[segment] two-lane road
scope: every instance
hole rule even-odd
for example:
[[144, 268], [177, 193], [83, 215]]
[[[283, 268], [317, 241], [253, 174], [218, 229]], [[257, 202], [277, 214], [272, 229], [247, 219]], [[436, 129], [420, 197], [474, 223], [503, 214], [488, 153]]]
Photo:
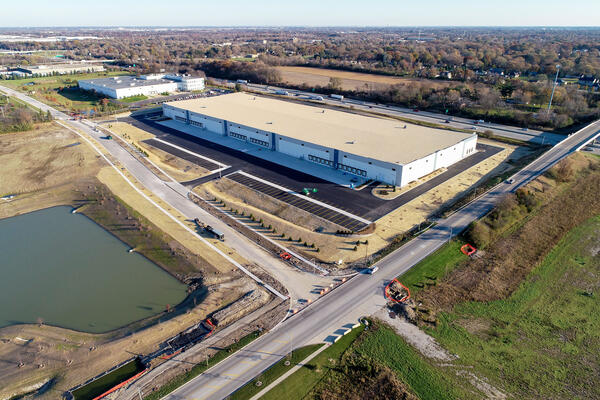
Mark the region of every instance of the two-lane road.
[[296, 348], [310, 343], [321, 342], [329, 335], [346, 323], [355, 323], [360, 316], [370, 315], [385, 305], [384, 288], [389, 281], [405, 272], [439, 248], [454, 235], [461, 232], [473, 221], [486, 214], [505, 194], [513, 191], [538, 176], [560, 160], [576, 150], [583, 144], [600, 134], [600, 122], [599, 120], [562, 141], [515, 175], [513, 184], [502, 183], [493, 189], [444, 220], [440, 220], [436, 226], [406, 244], [377, 263], [380, 271], [373, 275], [360, 274], [319, 300], [245, 348], [164, 398], [169, 400], [198, 399], [222, 399], [236, 390], [286, 354], [292, 346]]

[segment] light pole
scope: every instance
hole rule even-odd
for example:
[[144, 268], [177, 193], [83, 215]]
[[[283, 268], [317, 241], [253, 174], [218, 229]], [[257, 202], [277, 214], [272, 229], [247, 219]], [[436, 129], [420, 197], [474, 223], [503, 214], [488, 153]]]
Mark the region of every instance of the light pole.
[[555, 91], [557, 84], [558, 75], [559, 75], [560, 66], [558, 63], [556, 66], [557, 69], [554, 82], [550, 100], [548, 105], [547, 112], [549, 115], [550, 111], [552, 102]]

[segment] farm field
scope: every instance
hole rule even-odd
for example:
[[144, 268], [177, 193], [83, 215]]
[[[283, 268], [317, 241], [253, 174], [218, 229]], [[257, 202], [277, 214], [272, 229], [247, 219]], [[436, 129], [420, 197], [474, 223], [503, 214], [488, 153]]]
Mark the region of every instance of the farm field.
[[[414, 78], [407, 78], [348, 71], [310, 67], [292, 66], [281, 66], [276, 68], [282, 76], [282, 81], [297, 85], [307, 84], [309, 86], [328, 86], [330, 78], [341, 78], [341, 88], [344, 90], [358, 90], [362, 91], [367, 90], [381, 89], [393, 84], [409, 84], [418, 82], [422, 79]], [[437, 81], [427, 80], [428, 85], [438, 88], [451, 87], [456, 86], [456, 83], [444, 81]]]

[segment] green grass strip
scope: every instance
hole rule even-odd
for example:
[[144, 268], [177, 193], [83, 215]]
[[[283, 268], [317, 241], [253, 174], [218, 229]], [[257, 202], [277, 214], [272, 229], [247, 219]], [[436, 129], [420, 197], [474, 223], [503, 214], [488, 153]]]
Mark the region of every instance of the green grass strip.
[[327, 373], [331, 369], [337, 366], [343, 354], [363, 331], [365, 326], [361, 326], [356, 328], [323, 351], [313, 359], [278, 385], [262, 396], [261, 400], [278, 400], [285, 399], [289, 400], [302, 399], [312, 390]]
[[431, 255], [420, 262], [404, 274], [399, 276], [398, 279], [401, 283], [408, 287], [412, 295], [425, 288], [430, 285], [434, 285], [455, 268], [463, 261], [469, 257], [460, 251], [460, 247], [465, 243], [460, 240], [451, 240]]
[[441, 372], [426, 361], [411, 347], [389, 327], [381, 325], [376, 331], [366, 335], [365, 340], [357, 347], [357, 352], [368, 358], [372, 358], [394, 370], [402, 381], [409, 385], [412, 390], [421, 400], [458, 399], [465, 398], [453, 386], [449, 379], [443, 376]]
[[[295, 350], [289, 355], [280, 360], [264, 371], [251, 381], [232, 394], [229, 398], [229, 400], [245, 400], [251, 398], [277, 379], [324, 345], [323, 342], [319, 344], [316, 344], [305, 346]], [[255, 385], [258, 381], [262, 382], [260, 386]], [[285, 365], [285, 361], [289, 361], [289, 365]]]
[[115, 386], [125, 381], [144, 369], [144, 367], [138, 359], [135, 359], [98, 379], [91, 382], [72, 392], [73, 396], [75, 400], [90, 400], [109, 390]]

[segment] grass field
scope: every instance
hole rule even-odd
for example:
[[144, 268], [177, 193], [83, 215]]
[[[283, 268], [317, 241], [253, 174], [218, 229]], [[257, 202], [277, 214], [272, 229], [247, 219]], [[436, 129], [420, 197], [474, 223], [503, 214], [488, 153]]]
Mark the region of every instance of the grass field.
[[518, 398], [544, 399], [581, 398], [600, 398], [600, 376], [597, 369], [600, 362], [600, 303], [597, 291], [600, 268], [600, 216], [596, 216], [569, 232], [511, 296], [503, 300], [488, 302], [468, 302], [457, 305], [451, 313], [445, 313], [440, 316], [438, 328], [428, 330], [438, 341], [452, 353], [458, 354], [462, 363], [473, 366], [476, 374], [488, 377], [491, 381]]
[[259, 336], [258, 332], [254, 332], [245, 336], [235, 343], [219, 351], [212, 357], [208, 359], [208, 363], [199, 363], [193, 366], [190, 370], [183, 374], [178, 376], [162, 387], [144, 398], [144, 400], [158, 400], [165, 396], [184, 384], [202, 373], [253, 341]]
[[328, 348], [323, 351], [312, 360], [281, 383], [262, 396], [261, 399], [266, 400], [275, 400], [286, 399], [290, 400], [303, 399], [319, 382], [326, 375], [330, 369], [335, 368], [339, 361], [342, 355], [354, 341], [365, 329], [362, 325], [343, 337]]
[[436, 251], [432, 256], [428, 257], [402, 275], [398, 277], [399, 281], [409, 288], [413, 295], [428, 285], [434, 285], [439, 277], [440, 279], [455, 268], [459, 263], [469, 258], [461, 252], [460, 247], [465, 243], [459, 239], [455, 239], [446, 244]]
[[356, 352], [367, 358], [371, 358], [389, 367], [395, 372], [402, 382], [406, 383], [410, 388], [421, 400], [456, 399], [464, 399], [466, 395], [445, 375], [422, 357], [389, 327], [380, 324], [374, 332], [369, 332], [361, 343], [356, 347]]
[[131, 103], [139, 101], [148, 99], [148, 96], [144, 95], [133, 95], [135, 96], [131, 96], [119, 99], [120, 102]]
[[[313, 344], [294, 350], [291, 354], [276, 363], [268, 369], [260, 374], [255, 378], [229, 396], [229, 400], [246, 400], [252, 397], [307, 357], [319, 349], [324, 344]], [[257, 381], [261, 382], [260, 386], [256, 385]], [[289, 361], [289, 365], [285, 365], [286, 361]]]

